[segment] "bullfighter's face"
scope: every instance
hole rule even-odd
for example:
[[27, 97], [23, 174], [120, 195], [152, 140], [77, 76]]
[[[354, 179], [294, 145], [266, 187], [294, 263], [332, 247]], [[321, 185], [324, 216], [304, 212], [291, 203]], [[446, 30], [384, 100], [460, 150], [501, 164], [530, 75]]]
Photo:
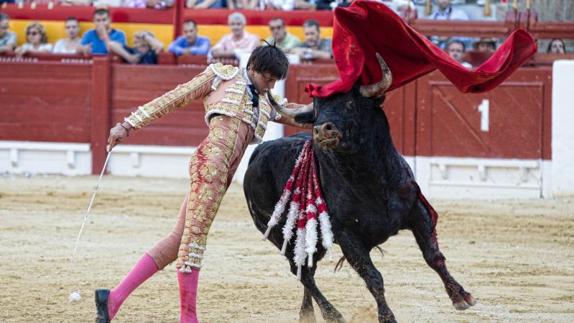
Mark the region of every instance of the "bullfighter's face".
[[264, 94], [274, 88], [276, 82], [279, 79], [268, 72], [260, 72], [256, 71], [251, 68], [248, 69], [248, 74], [251, 81], [259, 94]]

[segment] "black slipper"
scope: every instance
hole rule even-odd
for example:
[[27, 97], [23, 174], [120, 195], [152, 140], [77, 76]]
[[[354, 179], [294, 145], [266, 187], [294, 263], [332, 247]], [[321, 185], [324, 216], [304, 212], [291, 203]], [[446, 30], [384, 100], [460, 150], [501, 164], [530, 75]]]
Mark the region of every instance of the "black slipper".
[[96, 323], [110, 323], [110, 320], [108, 312], [108, 299], [110, 291], [109, 289], [97, 289], [95, 292], [95, 300], [97, 311]]

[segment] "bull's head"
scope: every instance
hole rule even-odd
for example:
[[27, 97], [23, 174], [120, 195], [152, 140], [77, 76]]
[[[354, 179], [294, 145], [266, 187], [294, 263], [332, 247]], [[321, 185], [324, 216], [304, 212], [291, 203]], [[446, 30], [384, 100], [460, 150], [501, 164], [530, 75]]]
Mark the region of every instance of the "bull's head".
[[294, 117], [298, 123], [313, 123], [313, 138], [316, 144], [322, 149], [328, 149], [346, 153], [353, 153], [359, 150], [369, 135], [368, 131], [375, 131], [380, 125], [375, 124], [383, 118], [386, 127], [386, 117], [380, 108], [384, 100], [384, 95], [392, 82], [392, 76], [389, 68], [380, 55], [376, 54], [384, 77], [380, 82], [368, 85], [357, 85], [349, 92], [335, 95], [325, 98], [315, 98], [313, 104], [308, 106], [307, 111], [303, 111]]

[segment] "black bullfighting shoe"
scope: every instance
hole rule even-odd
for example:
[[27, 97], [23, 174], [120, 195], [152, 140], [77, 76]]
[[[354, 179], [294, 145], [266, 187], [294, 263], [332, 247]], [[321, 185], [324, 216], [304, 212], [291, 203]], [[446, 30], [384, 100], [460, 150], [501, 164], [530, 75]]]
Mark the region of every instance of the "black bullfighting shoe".
[[109, 323], [110, 321], [108, 310], [108, 301], [110, 290], [108, 289], [97, 289], [95, 292], [95, 300], [97, 311], [96, 323]]

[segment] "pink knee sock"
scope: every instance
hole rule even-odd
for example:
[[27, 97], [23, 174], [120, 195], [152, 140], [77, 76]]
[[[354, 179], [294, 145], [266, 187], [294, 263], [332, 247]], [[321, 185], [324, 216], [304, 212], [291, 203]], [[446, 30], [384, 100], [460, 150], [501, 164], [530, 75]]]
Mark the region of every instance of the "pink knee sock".
[[180, 323], [198, 323], [196, 308], [196, 303], [198, 283], [199, 270], [193, 268], [191, 273], [183, 273], [179, 271], [177, 272], [180, 296]]
[[120, 307], [125, 300], [130, 294], [134, 290], [155, 273], [159, 270], [158, 269], [152, 257], [145, 253], [136, 264], [118, 285], [113, 289], [110, 292], [108, 300], [108, 312], [111, 320], [114, 318]]

